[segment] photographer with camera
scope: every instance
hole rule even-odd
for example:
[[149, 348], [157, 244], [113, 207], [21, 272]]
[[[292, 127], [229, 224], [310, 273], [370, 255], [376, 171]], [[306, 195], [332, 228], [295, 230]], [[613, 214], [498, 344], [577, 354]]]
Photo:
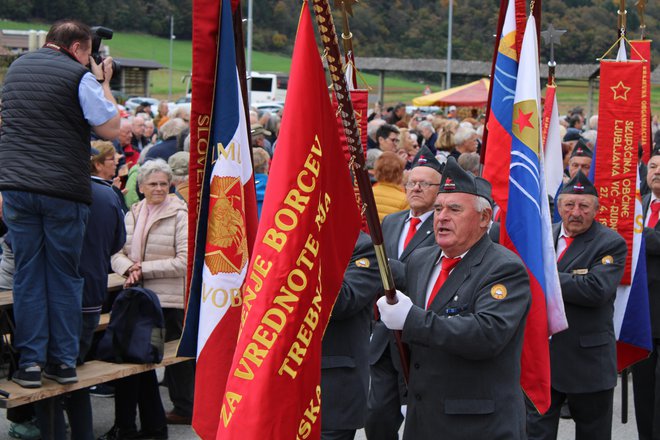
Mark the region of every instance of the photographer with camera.
[[92, 197], [89, 178], [90, 138], [92, 129], [100, 138], [113, 139], [119, 135], [120, 118], [109, 84], [113, 74], [112, 59], [108, 58], [99, 63], [91, 57], [94, 33], [88, 26], [74, 20], [60, 20], [53, 25], [47, 35], [45, 47], [20, 57], [11, 65], [6, 75], [3, 92], [2, 125], [0, 135], [0, 190], [3, 196], [3, 214], [11, 236], [16, 265], [14, 284], [15, 345], [20, 354], [19, 368], [11, 379], [23, 387], [36, 388], [42, 385], [42, 376], [63, 384], [77, 382], [76, 367], [81, 327], [81, 304], [83, 280], [78, 271], [79, 260]]

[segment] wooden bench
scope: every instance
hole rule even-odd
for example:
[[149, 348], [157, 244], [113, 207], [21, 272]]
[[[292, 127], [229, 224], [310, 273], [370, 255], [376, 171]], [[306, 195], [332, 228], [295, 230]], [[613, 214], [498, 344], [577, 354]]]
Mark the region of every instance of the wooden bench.
[[[0, 380], [0, 392], [9, 393], [8, 397], [0, 397], [0, 408], [11, 408], [85, 388], [162, 367], [191, 359], [176, 356], [178, 341], [165, 342], [164, 354], [162, 362], [158, 364], [116, 364], [95, 360], [87, 362], [81, 366], [77, 367], [78, 382], [74, 384], [62, 385], [54, 381], [44, 378], [42, 387], [30, 389], [22, 387], [8, 379]], [[123, 289], [125, 277], [114, 273], [109, 275], [108, 282], [108, 292], [115, 292]], [[0, 309], [9, 308], [13, 305], [12, 291], [0, 291]], [[96, 331], [106, 330], [110, 317], [110, 313], [101, 314]], [[9, 344], [9, 335], [3, 335]]]
[[[115, 292], [123, 289], [125, 278], [121, 275], [114, 273], [108, 275], [108, 292]], [[11, 290], [4, 291], [0, 291], [0, 308], [4, 307], [13, 306], [13, 294]]]
[[0, 408], [11, 408], [85, 388], [140, 373], [191, 359], [175, 356], [179, 340], [165, 343], [165, 348], [163, 360], [160, 364], [118, 364], [99, 361], [90, 361], [77, 368], [78, 383], [63, 385], [51, 380], [44, 378], [42, 387], [30, 389], [24, 388], [9, 380], [0, 380], [0, 390], [9, 393], [9, 397], [0, 397]]

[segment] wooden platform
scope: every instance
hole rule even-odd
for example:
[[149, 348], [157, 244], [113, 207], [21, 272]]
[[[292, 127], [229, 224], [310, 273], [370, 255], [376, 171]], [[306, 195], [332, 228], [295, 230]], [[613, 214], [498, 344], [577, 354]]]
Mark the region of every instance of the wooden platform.
[[184, 361], [190, 358], [175, 357], [178, 341], [166, 342], [163, 360], [160, 364], [117, 364], [99, 361], [90, 361], [81, 366], [77, 367], [78, 382], [74, 384], [61, 385], [54, 381], [44, 378], [42, 387], [34, 389], [24, 388], [13, 382], [6, 380], [0, 381], [0, 390], [10, 393], [8, 398], [0, 397], [0, 408], [12, 408], [36, 401], [56, 396], [102, 383], [162, 367]]

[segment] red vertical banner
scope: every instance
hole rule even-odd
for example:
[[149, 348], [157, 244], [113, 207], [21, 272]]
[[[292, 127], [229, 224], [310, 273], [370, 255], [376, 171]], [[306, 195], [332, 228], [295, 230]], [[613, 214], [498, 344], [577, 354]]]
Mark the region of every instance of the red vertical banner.
[[[190, 130], [189, 205], [188, 237], [196, 237], [198, 213], [210, 132], [211, 114], [213, 106], [217, 59], [218, 55], [218, 36], [220, 28], [220, 14], [221, 2], [217, 0], [193, 0], [193, 36], [192, 59], [193, 70], [192, 75], [192, 88], [195, 92], [191, 103]], [[192, 273], [193, 258], [189, 258], [187, 276], [187, 293]], [[188, 243], [188, 256], [195, 255], [195, 240], [191, 239]]]
[[624, 275], [620, 284], [631, 284], [631, 274], [636, 188], [636, 182], [638, 159], [638, 144], [641, 132], [640, 112], [643, 83], [643, 63], [639, 61], [621, 62], [601, 59], [600, 65], [599, 122], [597, 141], [598, 147], [594, 182], [599, 193], [600, 208], [596, 220], [616, 231], [625, 239], [629, 250]]
[[640, 138], [641, 144], [643, 148], [643, 154], [642, 159], [646, 164], [649, 160], [651, 151], [653, 147], [653, 142], [651, 122], [651, 112], [650, 108], [651, 98], [651, 40], [634, 40], [629, 42], [632, 46], [631, 55], [631, 60], [643, 60], [641, 103], [641, 115]]
[[556, 90], [556, 86], [549, 86], [546, 88], [545, 105], [543, 106], [542, 123], [542, 145], [546, 145], [547, 138], [551, 120], [552, 118], [553, 102], [554, 104]]
[[[363, 151], [366, 159], [367, 143], [367, 119], [369, 103], [368, 102], [368, 91], [359, 89], [350, 91], [352, 101], [354, 109], [354, 114], [359, 126]], [[335, 94], [333, 92], [332, 97], [332, 105], [336, 113], [337, 125], [341, 144], [347, 160], [351, 159], [349, 153], [345, 134], [342, 119], [337, 107], [338, 106]]]
[[331, 105], [325, 75], [316, 43], [308, 4], [304, 1], [294, 48], [289, 85], [277, 149], [270, 172], [266, 197], [244, 288], [241, 330], [223, 398], [217, 437], [224, 440], [261, 439], [275, 440], [294, 439], [319, 439], [321, 426], [320, 417], [321, 342], [359, 231], [359, 212], [352, 193], [348, 166], [341, 150], [334, 110]]
[[[352, 101], [354, 109], [354, 114], [360, 130], [360, 137], [365, 159], [366, 161], [367, 145], [367, 117], [369, 104], [368, 101], [368, 90], [355, 89], [350, 91]], [[335, 111], [337, 121], [337, 125], [341, 146], [347, 161], [351, 161], [351, 156], [348, 150], [348, 146], [341, 116], [338, 107], [336, 96], [333, 91], [332, 98], [332, 104]], [[358, 206], [362, 206], [361, 198], [357, 182], [354, 177], [353, 182], [353, 188]], [[366, 232], [369, 233], [366, 217], [362, 214], [362, 222], [361, 229]]]

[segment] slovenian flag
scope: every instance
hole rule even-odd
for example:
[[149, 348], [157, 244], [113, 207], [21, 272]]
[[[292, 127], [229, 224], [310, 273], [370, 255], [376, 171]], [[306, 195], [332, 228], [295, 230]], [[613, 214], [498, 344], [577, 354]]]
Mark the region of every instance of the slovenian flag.
[[492, 184], [492, 197], [502, 213], [506, 211], [508, 196], [508, 179], [510, 160], [511, 138], [512, 140], [511, 125], [518, 67], [518, 52], [516, 48], [516, 16], [517, 4], [516, 0], [509, 0], [507, 7], [496, 58], [494, 76], [491, 82], [492, 91], [491, 106], [487, 123], [488, 133], [488, 141], [485, 153], [483, 176]]
[[500, 242], [521, 256], [529, 272], [532, 289], [532, 303], [526, 325], [521, 365], [521, 385], [527, 396], [540, 413], [544, 413], [550, 405], [550, 368], [548, 339], [551, 334], [567, 327], [559, 285], [554, 248], [550, 232], [551, 226], [543, 166], [543, 155], [540, 148], [541, 126], [539, 107], [539, 81], [535, 23], [531, 17], [532, 31], [525, 32], [522, 46], [527, 52], [520, 51], [520, 63], [516, 42], [523, 26], [516, 18], [525, 14], [524, 3], [509, 0], [499, 44], [492, 84], [493, 89], [488, 127], [489, 135], [484, 164], [484, 176], [493, 185], [493, 198], [500, 208], [502, 224]]
[[512, 250], [518, 254], [526, 265], [530, 279], [532, 302], [527, 321], [522, 359], [522, 384], [528, 396], [539, 412], [544, 413], [550, 405], [550, 373], [548, 336], [568, 328], [564, 311], [554, 249], [544, 167], [544, 157], [541, 140], [540, 90], [539, 80], [536, 24], [533, 16], [529, 16], [522, 44], [512, 116], [512, 140], [509, 179], [509, 190], [505, 229], [510, 241]]
[[[224, 0], [213, 23], [212, 7], [204, 8], [204, 1], [195, 1], [195, 17], [207, 15], [197, 20], [198, 26], [207, 25], [205, 29], [199, 28], [193, 46], [200, 51], [207, 50], [217, 36], [217, 51], [214, 56], [199, 57], [194, 64], [197, 69], [193, 74], [201, 77], [205, 68], [212, 66], [215, 70], [215, 80], [209, 87], [196, 89], [193, 102], [194, 128], [209, 137], [199, 137], [196, 146], [207, 146], [205, 155], [197, 158], [203, 165], [203, 176], [199, 190], [199, 210], [190, 215], [198, 214], [194, 240], [194, 256], [186, 318], [178, 355], [197, 357], [195, 396], [192, 427], [202, 439], [215, 438], [219, 421], [221, 403], [236, 344], [241, 319], [242, 301], [241, 290], [245, 280], [251, 250], [256, 230], [256, 201], [246, 114], [237, 65], [231, 3]], [[204, 108], [212, 103], [212, 109]]]

